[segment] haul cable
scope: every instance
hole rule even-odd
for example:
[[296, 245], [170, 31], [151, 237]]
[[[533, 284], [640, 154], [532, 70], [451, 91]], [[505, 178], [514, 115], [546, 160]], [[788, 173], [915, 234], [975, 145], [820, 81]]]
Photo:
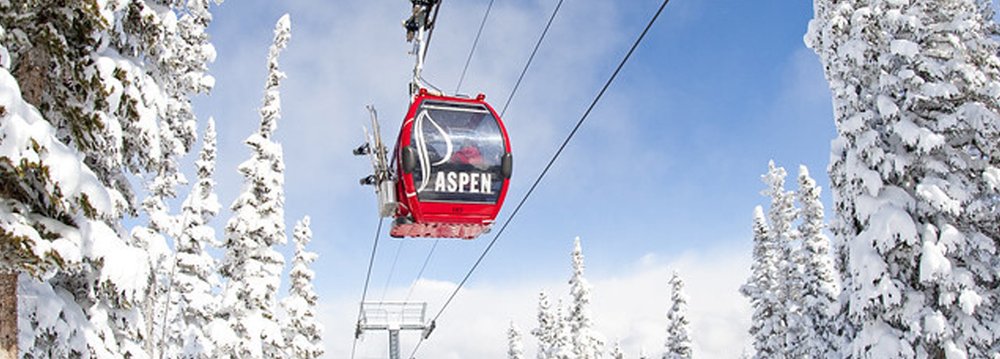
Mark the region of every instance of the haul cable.
[[[470, 269], [456, 287], [444, 304], [431, 321], [431, 327], [435, 327], [436, 322], [447, 308], [461, 289], [478, 267], [519, 211], [572, 139], [615, 79], [657, 19], [670, 0], [664, 0], [656, 12], [609, 78], [555, 153], [529, 189], [521, 199], [518, 204]], [[423, 335], [416, 345], [409, 358], [413, 358], [428, 335]]]

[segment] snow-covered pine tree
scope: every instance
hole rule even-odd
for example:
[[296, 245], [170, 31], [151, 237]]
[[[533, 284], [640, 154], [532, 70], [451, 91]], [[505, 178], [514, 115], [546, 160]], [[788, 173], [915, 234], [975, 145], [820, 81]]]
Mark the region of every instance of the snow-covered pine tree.
[[[133, 244], [147, 252], [152, 270], [148, 279], [147, 292], [134, 307], [111, 316], [126, 342], [143, 342], [146, 355], [158, 357], [163, 346], [163, 325], [168, 319], [162, 317], [170, 303], [168, 294], [175, 261], [168, 245], [168, 238], [176, 241], [181, 230], [178, 218], [171, 213], [167, 202], [177, 197], [176, 187], [187, 182], [180, 170], [177, 159], [188, 153], [195, 139], [196, 120], [191, 106], [191, 97], [200, 93], [208, 93], [215, 80], [206, 73], [208, 62], [214, 61], [214, 49], [207, 39], [206, 28], [211, 18], [207, 1], [189, 0], [163, 3], [123, 2], [119, 5], [127, 9], [120, 34], [112, 34], [112, 38], [118, 36], [126, 56], [137, 56], [137, 61], [146, 66], [144, 91], [149, 95], [132, 99], [155, 111], [155, 141], [146, 144], [151, 147], [151, 159], [144, 169], [152, 174], [145, 182], [146, 196], [140, 205], [147, 218], [147, 224], [131, 229]], [[135, 318], [145, 318], [145, 328], [140, 328], [134, 324]], [[138, 316], [134, 311], [142, 311]]]
[[[102, 219], [115, 216], [114, 195], [82, 160], [77, 149], [62, 142], [57, 135], [57, 129], [48, 122], [34, 106], [23, 98], [18, 81], [10, 74], [11, 59], [4, 43], [0, 41], [0, 163], [0, 270], [13, 273], [3, 285], [18, 288], [21, 294], [2, 307], [17, 311], [3, 316], [20, 332], [4, 332], [13, 342], [5, 340], [0, 351], [17, 358], [19, 352], [26, 357], [69, 357], [88, 353], [110, 354], [112, 349], [88, 340], [88, 336], [98, 334], [114, 335], [92, 325], [71, 293], [42, 281], [58, 274], [61, 270], [79, 268], [89, 264], [88, 260], [97, 257], [108, 259], [108, 266], [115, 267], [125, 264], [114, 255], [143, 255], [130, 251], [121, 239]], [[110, 286], [119, 285], [117, 273], [106, 272], [99, 280]], [[111, 251], [115, 253], [91, 253], [88, 248]], [[125, 294], [134, 292], [123, 286], [118, 286]], [[6, 31], [0, 26], [0, 39]], [[19, 282], [17, 273], [24, 273]]]
[[771, 160], [768, 165], [768, 172], [761, 177], [766, 186], [762, 194], [770, 198], [770, 207], [766, 217], [761, 206], [755, 207], [753, 224], [754, 248], [751, 276], [741, 288], [741, 293], [749, 299], [754, 310], [750, 331], [756, 358], [771, 358], [787, 355], [795, 334], [789, 332], [789, 321], [796, 322], [798, 309], [797, 300], [801, 277], [799, 268], [792, 260], [792, 252], [797, 246], [795, 239], [797, 235], [792, 228], [796, 213], [793, 193], [785, 190], [784, 186], [786, 175], [785, 169], [777, 166]]
[[777, 263], [779, 250], [776, 245], [762, 207], [756, 206], [753, 213], [753, 237], [754, 245], [751, 269], [751, 275], [747, 282], [740, 288], [740, 292], [749, 299], [753, 312], [750, 330], [755, 358], [776, 358], [782, 352], [774, 339], [783, 338], [777, 312], [783, 310], [782, 305], [775, 291], [777, 285]]
[[572, 303], [567, 314], [567, 322], [571, 340], [573, 357], [581, 359], [595, 359], [600, 358], [603, 352], [603, 338], [594, 330], [592, 315], [590, 308], [591, 286], [584, 276], [584, 264], [580, 238], [576, 237], [574, 241], [574, 248], [571, 255], [572, 261], [573, 275], [569, 281]]
[[557, 345], [556, 341], [559, 318], [552, 308], [547, 294], [543, 290], [539, 295], [537, 320], [539, 326], [529, 332], [538, 340], [537, 359], [554, 359]]
[[[158, 56], [154, 59], [161, 65], [156, 68], [166, 70], [152, 73], [158, 82], [164, 85], [166, 114], [161, 128], [170, 131], [161, 135], [167, 141], [161, 141], [164, 153], [186, 153], [194, 142], [196, 129], [195, 122], [196, 118], [190, 100], [191, 95], [209, 92], [214, 86], [215, 78], [207, 73], [207, 65], [215, 60], [216, 52], [210, 41], [206, 31], [212, 19], [209, 9], [209, 2], [221, 4], [222, 0], [174, 0], [166, 1], [173, 13], [173, 19], [166, 13], [164, 23], [170, 31], [164, 36], [170, 36], [170, 41], [161, 42], [160, 48], [153, 52]], [[175, 162], [167, 165], [177, 166]]]
[[555, 307], [555, 312], [556, 324], [554, 332], [554, 336], [552, 358], [559, 359], [568, 359], [575, 358], [573, 351], [573, 346], [572, 335], [568, 317], [563, 314], [564, 303], [560, 298]]
[[[108, 187], [115, 189], [117, 205], [134, 204], [133, 192], [126, 174], [156, 173], [175, 164], [163, 164], [163, 159], [175, 159], [178, 153], [186, 153], [194, 141], [195, 125], [190, 103], [190, 96], [209, 91], [214, 80], [204, 72], [208, 63], [214, 59], [214, 51], [203, 30], [210, 16], [206, 4], [200, 0], [157, 2], [142, 0], [77, 1], [25, 0], [0, 4], [0, 24], [7, 30], [3, 40], [10, 51], [11, 71], [26, 90], [25, 95], [56, 128], [58, 138], [85, 153], [88, 164]], [[180, 26], [190, 18], [198, 18], [202, 26]], [[131, 212], [135, 207], [118, 207]]]
[[203, 359], [212, 357], [214, 346], [206, 330], [218, 310], [218, 303], [214, 289], [220, 285], [216, 272], [216, 260], [208, 253], [207, 249], [219, 245], [214, 229], [209, 223], [217, 215], [221, 207], [214, 189], [215, 182], [213, 178], [216, 156], [216, 142], [215, 121], [209, 118], [203, 139], [203, 147], [196, 162], [197, 180], [184, 202], [182, 206], [181, 224], [182, 230], [176, 242], [176, 268], [170, 288], [170, 304], [167, 314], [162, 316], [171, 324], [165, 332], [166, 339], [164, 353], [167, 358]]
[[[4, 40], [10, 50], [12, 65], [11, 71], [25, 89], [25, 96], [57, 130], [57, 138], [86, 154], [86, 161], [104, 183], [116, 191], [120, 205], [132, 198], [132, 190], [123, 176], [123, 171], [154, 171], [159, 149], [155, 115], [157, 111], [141, 98], [153, 83], [140, 60], [130, 57], [142, 54], [142, 47], [125, 34], [134, 34], [137, 16], [123, 22], [125, 15], [137, 15], [146, 4], [140, 1], [132, 8], [128, 8], [120, 1], [109, 1], [100, 12], [96, 3], [87, 1], [63, 2], [48, 0], [27, 0], [0, 4], [0, 21], [7, 30]], [[111, 58], [122, 58], [119, 63]]]
[[507, 334], [508, 334], [508, 344], [507, 359], [525, 359], [524, 349], [523, 347], [521, 331], [515, 323], [511, 320], [509, 327]]
[[[150, 33], [135, 34], [141, 44], [148, 48], [148, 61], [156, 65], [149, 72], [161, 88], [162, 94], [158, 105], [163, 114], [159, 119], [159, 147], [157, 164], [153, 169], [154, 174], [146, 184], [147, 194], [141, 205], [148, 218], [148, 226], [136, 228], [133, 232], [139, 231], [136, 239], [139, 243], [155, 246], [159, 243], [147, 243], [146, 237], [165, 235], [175, 239], [181, 233], [177, 218], [170, 215], [166, 201], [176, 197], [176, 187], [187, 182], [178, 167], [177, 158], [187, 153], [195, 139], [195, 116], [193, 112], [190, 97], [199, 93], [208, 93], [214, 84], [214, 78], [206, 73], [208, 63], [214, 61], [215, 51], [205, 31], [211, 19], [208, 0], [179, 0], [167, 2], [169, 8], [154, 9], [150, 8], [138, 12], [144, 16], [140, 23], [153, 29]], [[160, 265], [165, 262], [164, 258], [156, 258]], [[152, 242], [158, 238], [148, 238]], [[150, 12], [158, 16], [149, 16]]]
[[[171, 214], [167, 202], [176, 197], [176, 186], [186, 183], [186, 179], [179, 169], [175, 157], [186, 153], [186, 147], [176, 146], [171, 148], [161, 148], [160, 156], [157, 160], [159, 164], [153, 176], [146, 183], [146, 195], [141, 204], [141, 208], [147, 219], [147, 224], [134, 227], [131, 231], [131, 241], [133, 245], [145, 251], [149, 261], [148, 266], [152, 269], [147, 280], [147, 292], [133, 307], [123, 311], [121, 321], [128, 321], [134, 318], [145, 318], [145, 327], [137, 327], [133, 322], [119, 329], [127, 334], [123, 340], [144, 343], [143, 350], [149, 357], [160, 357], [159, 351], [164, 347], [161, 341], [164, 337], [162, 325], [168, 320], [162, 316], [172, 304], [169, 300], [169, 287], [176, 260], [168, 245], [168, 237], [176, 242], [181, 230], [178, 217]], [[160, 127], [161, 147], [171, 142], [174, 134], [166, 127]]]
[[830, 170], [837, 220], [832, 230], [843, 244], [839, 249], [845, 302], [841, 313], [851, 323], [846, 332], [849, 345], [847, 355], [857, 357], [986, 357], [1000, 349], [995, 333], [1000, 332], [997, 288], [998, 192], [1000, 185], [1000, 152], [998, 148], [1000, 69], [995, 39], [996, 29], [985, 9], [989, 2], [970, 0], [926, 1], [894, 1], [880, 0], [841, 2], [816, 0], [816, 12], [805, 39], [823, 63], [833, 96], [838, 136], [833, 143]]
[[766, 187], [762, 194], [770, 198], [770, 206], [767, 214], [769, 225], [769, 234], [773, 237], [771, 241], [776, 251], [775, 272], [776, 285], [772, 290], [781, 309], [774, 313], [773, 323], [777, 334], [785, 338], [776, 336], [768, 339], [778, 354], [788, 356], [800, 335], [800, 305], [799, 300], [801, 293], [797, 290], [802, 287], [801, 278], [801, 267], [792, 254], [799, 247], [798, 236], [793, 229], [793, 223], [797, 216], [797, 210], [794, 206], [794, 193], [785, 189], [787, 173], [783, 167], [776, 166], [773, 161], [769, 161], [767, 173], [761, 177]]
[[[852, 19], [862, 0], [835, 3], [830, 0], [814, 0], [814, 18], [810, 21], [804, 40], [807, 46], [816, 52], [824, 68], [833, 98], [834, 121], [838, 124], [838, 137], [831, 144], [831, 162], [828, 169], [831, 185], [835, 217], [831, 222], [830, 229], [834, 235], [832, 246], [835, 267], [838, 271], [843, 292], [838, 301], [838, 309], [835, 321], [839, 327], [842, 342], [849, 343], [858, 331], [857, 322], [851, 319], [850, 301], [846, 299], [854, 285], [854, 279], [847, 275], [850, 253], [849, 240], [857, 235], [857, 224], [851, 224], [853, 215], [856, 210], [855, 195], [862, 193], [865, 182], [859, 176], [860, 172], [847, 173], [848, 159], [852, 168], [856, 168], [859, 160], [856, 151], [847, 152], [847, 142], [857, 140], [863, 133], [865, 139], [862, 143], [872, 142], [872, 133], [867, 130], [870, 112], [865, 110], [872, 108], [872, 93], [860, 83], [873, 83], [872, 80], [861, 80], [872, 76], [875, 52], [867, 48], [869, 43], [874, 43], [873, 34], [856, 24], [872, 22], [870, 10], [858, 11], [859, 18]], [[867, 171], [868, 182], [877, 177], [877, 172]], [[852, 50], [850, 57], [847, 51], [840, 51], [850, 41]], [[851, 355], [851, 350], [845, 347], [843, 353], [844, 357]], [[850, 126], [842, 127], [841, 123], [846, 123]]]
[[665, 351], [662, 357], [664, 359], [690, 359], [692, 356], [691, 340], [689, 330], [689, 322], [687, 318], [687, 297], [684, 291], [684, 284], [678, 273], [674, 272], [671, 277], [669, 282], [671, 289], [671, 307], [667, 314], [667, 327], [666, 334]]
[[166, 346], [161, 342], [167, 334], [163, 332], [163, 324], [171, 319], [163, 317], [173, 305], [169, 301], [176, 261], [167, 245], [167, 238], [173, 239], [175, 247], [182, 230], [180, 219], [170, 214], [167, 202], [176, 197], [176, 187], [187, 182], [179, 168], [177, 158], [187, 153], [194, 141], [196, 122], [190, 99], [193, 95], [209, 92], [214, 84], [214, 78], [207, 74], [207, 63], [214, 61], [215, 51], [208, 39], [206, 29], [212, 17], [209, 11], [209, 0], [178, 0], [165, 3], [169, 8], [158, 8], [159, 17], [146, 21], [165, 30], [154, 34], [140, 34], [142, 41], [152, 41], [146, 45], [149, 49], [148, 62], [155, 64], [150, 74], [160, 86], [162, 98], [158, 107], [162, 114], [159, 119], [160, 149], [155, 174], [146, 184], [147, 196], [142, 202], [142, 208], [148, 217], [148, 225], [134, 228], [132, 232], [138, 246], [146, 248], [150, 255], [154, 275], [150, 279], [150, 293], [144, 303], [146, 310], [144, 314], [148, 319], [146, 349], [152, 356], [159, 356], [158, 351]]
[[274, 40], [268, 55], [268, 68], [263, 105], [260, 111], [261, 121], [258, 131], [250, 135], [245, 142], [252, 151], [251, 158], [241, 164], [238, 169], [245, 179], [244, 188], [230, 208], [233, 213], [225, 228], [226, 234], [224, 242], [225, 256], [220, 271], [227, 280], [223, 294], [223, 310], [237, 339], [231, 355], [241, 358], [275, 358], [284, 356], [286, 346], [277, 316], [278, 310], [277, 291], [280, 283], [284, 262], [283, 255], [273, 247], [286, 242], [284, 210], [284, 165], [281, 146], [272, 139], [280, 114], [280, 81], [285, 77], [278, 67], [278, 57], [290, 38], [290, 21], [287, 13], [277, 21], [274, 32]]
[[796, 283], [800, 284], [800, 308], [798, 326], [799, 339], [789, 349], [792, 358], [830, 358], [839, 357], [838, 327], [833, 314], [837, 304], [838, 289], [835, 270], [830, 255], [830, 241], [823, 232], [825, 226], [823, 205], [820, 198], [820, 189], [809, 175], [808, 169], [804, 166], [800, 166], [798, 178], [799, 188], [797, 192], [797, 199], [800, 204], [800, 221], [798, 233], [802, 241], [801, 245], [793, 256], [798, 259], [802, 268], [798, 273], [803, 276]]
[[[148, 262], [135, 266], [135, 260], [147, 257], [142, 247], [135, 248], [118, 222], [125, 213], [136, 213], [129, 175], [158, 174], [180, 153], [184, 153], [193, 141], [193, 120], [175, 116], [169, 109], [190, 105], [191, 90], [170, 91], [175, 80], [193, 78], [189, 73], [170, 65], [182, 62], [183, 53], [162, 50], [186, 41], [177, 35], [175, 11], [185, 11], [180, 1], [171, 3], [172, 7], [140, 1], [68, 2], [41, 0], [0, 2], [0, 27], [5, 28], [2, 41], [9, 49], [8, 67], [25, 91], [25, 96], [55, 128], [54, 137], [84, 155], [84, 162], [110, 194], [111, 210], [87, 214], [92, 217], [99, 215], [111, 230], [90, 231], [90, 235], [106, 236], [104, 244], [114, 246], [78, 252], [79, 264], [69, 270], [38, 278], [46, 281], [24, 284], [40, 291], [58, 292], [64, 289], [72, 294], [73, 300], [48, 303], [71, 305], [80, 308], [46, 307], [49, 312], [83, 312], [82, 317], [95, 323], [95, 327], [73, 324], [78, 328], [96, 328], [102, 332], [84, 336], [89, 352], [101, 355], [144, 357], [149, 348], [143, 348], [148, 320], [136, 310], [140, 301], [147, 297], [148, 283], [137, 282], [138, 274], [149, 280]], [[22, 338], [52, 337], [66, 334], [46, 329], [42, 322], [23, 326], [37, 332], [23, 333]], [[40, 303], [27, 302], [22, 315], [31, 316]], [[56, 221], [77, 228], [84, 226], [63, 216]], [[80, 248], [98, 248], [89, 242]], [[66, 314], [60, 320], [78, 317]], [[60, 236], [47, 235], [49, 241]], [[84, 242], [99, 239], [83, 238]]]
[[324, 351], [322, 340], [322, 332], [323, 328], [315, 316], [315, 307], [319, 298], [313, 288], [313, 280], [315, 273], [308, 267], [319, 256], [315, 253], [306, 251], [305, 247], [311, 240], [310, 218], [306, 216], [295, 225], [293, 235], [295, 250], [289, 277], [291, 283], [288, 296], [281, 302], [286, 314], [284, 326], [285, 339], [288, 349], [287, 358], [314, 359], [320, 357]]

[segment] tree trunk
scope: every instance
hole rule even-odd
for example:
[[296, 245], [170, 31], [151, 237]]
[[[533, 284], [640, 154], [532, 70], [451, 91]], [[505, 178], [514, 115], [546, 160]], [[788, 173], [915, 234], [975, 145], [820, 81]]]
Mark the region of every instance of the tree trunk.
[[6, 272], [0, 273], [0, 359], [14, 359], [18, 357], [17, 338], [18, 334], [17, 329], [18, 316], [17, 309], [17, 296], [18, 276], [17, 272]]
[[[16, 359], [19, 353], [17, 345], [18, 340], [18, 322], [17, 299], [18, 271], [6, 271], [0, 270], [0, 359]], [[41, 101], [43, 87], [48, 74], [42, 61], [47, 55], [42, 47], [35, 47], [25, 53], [13, 73], [21, 88], [23, 99], [33, 105], [38, 106]]]

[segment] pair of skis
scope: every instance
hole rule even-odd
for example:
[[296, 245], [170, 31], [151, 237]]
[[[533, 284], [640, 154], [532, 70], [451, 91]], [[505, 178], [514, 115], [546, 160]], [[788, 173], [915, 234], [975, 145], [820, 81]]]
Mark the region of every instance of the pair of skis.
[[371, 185], [375, 187], [378, 203], [378, 209], [380, 217], [393, 217], [398, 206], [395, 193], [395, 179], [389, 165], [388, 151], [381, 138], [376, 109], [372, 105], [365, 106], [369, 112], [372, 132], [370, 134], [367, 127], [363, 127], [365, 143], [353, 150], [353, 154], [359, 156], [369, 156], [373, 169], [373, 173], [360, 179], [360, 185]]

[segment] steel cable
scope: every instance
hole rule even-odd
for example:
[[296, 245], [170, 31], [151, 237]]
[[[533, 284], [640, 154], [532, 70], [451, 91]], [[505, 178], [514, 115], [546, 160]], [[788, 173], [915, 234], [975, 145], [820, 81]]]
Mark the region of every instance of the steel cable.
[[462, 85], [472, 58], [479, 41], [487, 20], [490, 14], [492, 6], [493, 6], [494, 0], [490, 0], [478, 30], [466, 61], [459, 79], [455, 92], [456, 94], [459, 92]]
[[[664, 0], [656, 12], [609, 78], [568, 135], [529, 189], [521, 199], [518, 204], [476, 261], [456, 287], [444, 304], [431, 321], [433, 326], [450, 304], [461, 289], [478, 267], [511, 222], [515, 217], [569, 143], [615, 79], [664, 9], [670, 0]], [[422, 336], [415, 347], [409, 358], [413, 359], [416, 353], [426, 338]]]
[[518, 78], [501, 111], [501, 119], [503, 117], [522, 80], [525, 75], [537, 52], [549, 29], [563, 2], [563, 0], [559, 0], [550, 17], [541, 35], [535, 45], [528, 59]]
[[380, 217], [374, 237], [374, 242], [369, 262], [360, 303], [356, 323], [357, 326], [354, 340], [352, 345], [351, 356], [352, 359], [354, 358], [358, 339], [359, 337], [360, 324], [363, 308], [363, 304], [366, 298], [368, 288], [370, 281], [371, 275], [379, 240], [378, 241], [382, 228], [384, 218]]

